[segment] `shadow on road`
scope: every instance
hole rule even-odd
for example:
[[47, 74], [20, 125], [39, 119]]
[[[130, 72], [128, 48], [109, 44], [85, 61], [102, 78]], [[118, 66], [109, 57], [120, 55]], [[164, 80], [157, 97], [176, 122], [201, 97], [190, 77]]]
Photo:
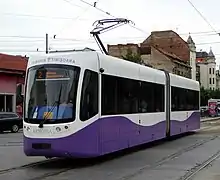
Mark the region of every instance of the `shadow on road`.
[[111, 161], [115, 159], [124, 157], [125, 156], [130, 155], [136, 152], [157, 146], [161, 145], [168, 142], [169, 141], [173, 141], [178, 140], [181, 138], [195, 134], [195, 132], [189, 132], [191, 133], [187, 133], [180, 135], [178, 135], [168, 139], [159, 140], [151, 143], [149, 143], [142, 145], [123, 150], [113, 153], [99, 157], [95, 158], [86, 158], [88, 159], [76, 158], [69, 159], [61, 158], [55, 158], [50, 161], [46, 163], [34, 166], [33, 169], [45, 169], [49, 170], [56, 169], [64, 169], [68, 168], [75, 169], [84, 168], [89, 166], [89, 167], [103, 163], [104, 163], [107, 161]]

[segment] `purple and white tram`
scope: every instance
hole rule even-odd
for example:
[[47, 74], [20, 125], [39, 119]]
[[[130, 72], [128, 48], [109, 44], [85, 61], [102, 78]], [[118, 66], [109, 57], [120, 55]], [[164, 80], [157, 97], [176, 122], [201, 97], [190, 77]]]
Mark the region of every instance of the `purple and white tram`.
[[98, 53], [94, 51], [82, 51], [80, 52], [57, 53], [30, 58], [28, 63], [25, 87], [24, 106], [24, 151], [27, 156], [66, 157], [95, 157], [156, 140], [190, 131], [196, 130], [200, 128], [200, 113], [199, 109], [200, 99], [200, 91], [199, 82], [155, 69]]

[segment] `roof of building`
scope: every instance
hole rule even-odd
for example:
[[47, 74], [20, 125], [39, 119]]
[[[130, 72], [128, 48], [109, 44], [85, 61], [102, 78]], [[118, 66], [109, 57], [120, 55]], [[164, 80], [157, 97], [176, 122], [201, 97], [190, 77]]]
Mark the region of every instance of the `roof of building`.
[[162, 48], [154, 47], [156, 49], [161, 53], [168, 57], [169, 59], [178, 61], [180, 63], [185, 66], [190, 67], [190, 65], [188, 65], [188, 64], [184, 62], [185, 61], [173, 53], [169, 53], [169, 52], [163, 50]]
[[210, 49], [209, 53], [208, 53], [205, 51], [196, 52], [196, 58], [206, 58], [211, 57], [209, 58], [214, 58], [215, 56], [211, 48]]
[[187, 43], [190, 44], [195, 44], [190, 34], [187, 40]]
[[196, 52], [196, 58], [205, 58], [209, 56], [207, 52], [205, 51], [199, 51], [201, 52]]
[[0, 53], [0, 69], [10, 70], [25, 71], [26, 71], [27, 63], [28, 58], [26, 57], [10, 55]]
[[155, 31], [151, 32], [151, 35], [146, 39], [145, 39], [141, 45], [151, 45], [161, 48], [165, 51], [169, 53], [174, 54], [180, 58], [182, 62], [183, 61], [185, 62], [189, 61], [190, 57], [190, 53], [189, 52], [190, 50], [187, 42], [182, 39], [177, 33], [171, 30], [166, 30], [164, 31]]
[[211, 48], [210, 49], [210, 50], [208, 54], [209, 57], [215, 57], [213, 52]]

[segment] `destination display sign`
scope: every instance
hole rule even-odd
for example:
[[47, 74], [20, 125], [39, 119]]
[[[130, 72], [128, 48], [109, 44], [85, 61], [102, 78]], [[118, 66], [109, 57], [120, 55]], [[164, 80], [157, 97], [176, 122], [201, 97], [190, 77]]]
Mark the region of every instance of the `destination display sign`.
[[39, 69], [37, 72], [37, 79], [50, 79], [65, 78], [69, 78], [68, 75], [65, 70], [58, 70], [54, 69], [56, 70], [51, 70]]

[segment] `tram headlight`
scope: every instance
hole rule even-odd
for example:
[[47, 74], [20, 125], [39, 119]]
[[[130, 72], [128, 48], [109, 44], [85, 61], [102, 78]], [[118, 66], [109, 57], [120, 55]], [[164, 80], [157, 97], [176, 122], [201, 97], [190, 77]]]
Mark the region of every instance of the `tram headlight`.
[[56, 131], [59, 132], [61, 131], [61, 128], [60, 127], [56, 127]]

